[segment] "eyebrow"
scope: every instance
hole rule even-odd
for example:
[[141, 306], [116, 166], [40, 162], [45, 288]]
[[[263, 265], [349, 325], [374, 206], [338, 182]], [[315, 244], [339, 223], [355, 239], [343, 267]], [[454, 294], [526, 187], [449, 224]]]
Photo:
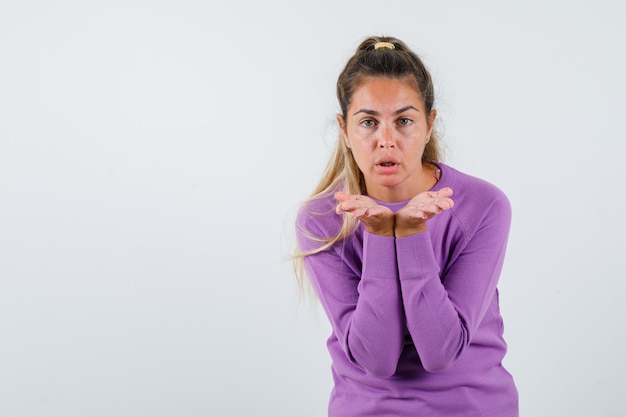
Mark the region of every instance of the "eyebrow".
[[[366, 109], [361, 109], [356, 112], [352, 115], [356, 115], [359, 113], [363, 113], [375, 116], [379, 115], [380, 113], [374, 110]], [[392, 114], [397, 115], [407, 110], [412, 109], [419, 112], [419, 109], [411, 105], [408, 105], [397, 110]]]

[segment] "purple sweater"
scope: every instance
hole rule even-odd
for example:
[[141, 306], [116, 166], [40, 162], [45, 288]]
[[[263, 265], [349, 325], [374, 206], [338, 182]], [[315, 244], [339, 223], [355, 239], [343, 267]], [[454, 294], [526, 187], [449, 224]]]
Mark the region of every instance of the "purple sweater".
[[[327, 344], [331, 356], [334, 385], [329, 404], [329, 416], [343, 417], [390, 416], [518, 417], [518, 398], [513, 379], [501, 364], [506, 351], [496, 285], [502, 268], [511, 217], [509, 201], [501, 191], [489, 183], [462, 173], [446, 165], [438, 163], [442, 171], [441, 179], [433, 189], [452, 187], [455, 206], [427, 222], [429, 231], [402, 238], [385, 237], [367, 233], [361, 223], [354, 234], [325, 251], [305, 258], [306, 270], [333, 329]], [[309, 201], [300, 212], [297, 219], [299, 245], [304, 252], [321, 244], [307, 237], [307, 233], [324, 237], [332, 236], [339, 230], [342, 218], [333, 211], [337, 203], [331, 193], [328, 197]], [[381, 203], [395, 212], [407, 203]]]

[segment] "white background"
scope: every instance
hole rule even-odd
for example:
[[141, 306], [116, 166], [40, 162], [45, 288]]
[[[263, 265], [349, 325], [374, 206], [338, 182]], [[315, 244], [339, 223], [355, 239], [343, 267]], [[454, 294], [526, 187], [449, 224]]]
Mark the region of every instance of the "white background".
[[423, 57], [437, 83], [440, 124], [448, 149], [446, 163], [495, 183], [507, 193], [515, 209], [509, 251], [500, 284], [502, 308], [510, 350], [505, 363], [518, 383], [523, 417], [619, 416], [623, 411], [625, 334], [624, 222], [626, 51], [625, 7], [620, 1], [402, 1], [222, 2], [179, 0], [34, 1], [0, 0], [0, 415], [9, 417], [138, 416], [324, 416], [331, 383], [325, 340], [330, 332], [323, 312], [299, 303], [288, 256], [293, 242], [292, 223], [297, 205], [310, 193], [331, 150], [336, 135], [334, 83], [344, 63], [367, 34], [387, 34], [401, 38]]

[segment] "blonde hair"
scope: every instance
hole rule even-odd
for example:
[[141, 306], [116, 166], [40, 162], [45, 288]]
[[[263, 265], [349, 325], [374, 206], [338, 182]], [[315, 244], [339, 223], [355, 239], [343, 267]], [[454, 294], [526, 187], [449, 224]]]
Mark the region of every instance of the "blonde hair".
[[[434, 109], [434, 88], [430, 74], [419, 57], [401, 41], [392, 37], [369, 37], [358, 46], [355, 53], [348, 61], [337, 81], [337, 98], [345, 121], [354, 91], [365, 78], [373, 77], [406, 78], [420, 94], [423, 101], [425, 110], [428, 116]], [[300, 211], [306, 210], [312, 215], [321, 215], [328, 214], [312, 211], [310, 203], [315, 200], [325, 198], [341, 190], [351, 194], [366, 194], [364, 178], [350, 150], [346, 145], [340, 132], [334, 150], [319, 182], [311, 195], [300, 207]], [[331, 237], [317, 236], [306, 230], [299, 230], [306, 238], [322, 243], [314, 250], [302, 251], [297, 244], [293, 256], [294, 270], [299, 288], [303, 290], [309, 288], [303, 261], [305, 257], [324, 251], [351, 235], [356, 229], [359, 221], [344, 214], [341, 228]], [[438, 134], [433, 127], [429, 142], [425, 146], [422, 161], [439, 161], [441, 153]], [[375, 47], [383, 42], [386, 47]], [[386, 45], [393, 45], [392, 49]]]

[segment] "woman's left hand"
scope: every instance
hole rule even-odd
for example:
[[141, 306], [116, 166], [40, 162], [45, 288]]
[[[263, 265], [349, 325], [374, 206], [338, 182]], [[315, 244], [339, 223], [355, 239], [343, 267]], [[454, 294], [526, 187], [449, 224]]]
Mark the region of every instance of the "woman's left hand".
[[412, 199], [401, 209], [396, 214], [396, 219], [394, 229], [394, 233], [396, 237], [404, 237], [427, 230], [426, 225], [426, 221], [445, 210], [452, 208], [455, 202], [450, 198], [454, 192], [451, 188], [447, 187], [437, 191], [428, 191], [420, 193]]

